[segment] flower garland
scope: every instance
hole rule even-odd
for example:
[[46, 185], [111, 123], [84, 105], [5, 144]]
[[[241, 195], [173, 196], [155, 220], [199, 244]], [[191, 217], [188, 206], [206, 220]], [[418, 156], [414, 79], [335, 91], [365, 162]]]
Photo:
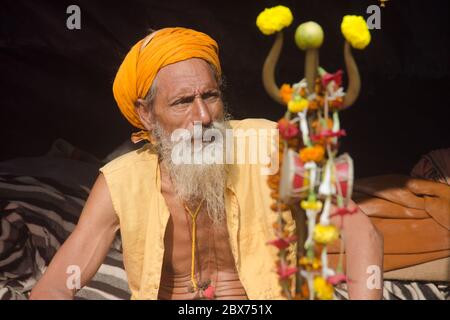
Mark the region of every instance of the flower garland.
[[[351, 158], [347, 155], [338, 157], [339, 138], [347, 135], [340, 125], [339, 112], [346, 107], [344, 102], [345, 94], [342, 84], [343, 71], [339, 70], [333, 74], [318, 66], [318, 54], [312, 50], [318, 49], [323, 39], [323, 32], [320, 26], [314, 22], [308, 22], [306, 26], [300, 26], [296, 35], [296, 41], [300, 48], [309, 51], [305, 68], [307, 75], [304, 79], [292, 85], [283, 84], [279, 90], [279, 97], [287, 109], [284, 117], [277, 122], [280, 136], [279, 149], [280, 171], [268, 177], [268, 183], [273, 201], [271, 209], [278, 213], [278, 221], [273, 225], [276, 238], [267, 243], [278, 248], [277, 272], [284, 295], [289, 299], [333, 299], [333, 286], [347, 280], [342, 271], [342, 259], [343, 249], [341, 244], [341, 254], [336, 270], [329, 269], [327, 257], [327, 246], [336, 241], [340, 236], [340, 230], [331, 223], [330, 219], [335, 216], [343, 217], [348, 214], [354, 213], [357, 209], [346, 206], [351, 195], [351, 183], [353, 175]], [[289, 209], [286, 199], [280, 196], [281, 189], [285, 190], [285, 183], [296, 185], [292, 190], [292, 198], [299, 199], [299, 205], [304, 210], [307, 220], [307, 237], [304, 246], [306, 254], [298, 259], [293, 267], [288, 258], [288, 248], [298, 239], [287, 227], [287, 223], [283, 216], [284, 211]], [[370, 41], [370, 33], [362, 17], [345, 16], [341, 25], [342, 34], [353, 48], [364, 49]], [[280, 31], [292, 22], [292, 17], [287, 20], [287, 10], [279, 7], [267, 9], [258, 16], [257, 24], [263, 34], [272, 34]], [[283, 170], [287, 162], [296, 162], [294, 181], [287, 179]], [[294, 274], [304, 279], [302, 287], [292, 296], [290, 288]], [[302, 29], [310, 33], [304, 36]], [[307, 79], [313, 79], [309, 84]], [[332, 210], [332, 203], [336, 209]]]
[[[281, 166], [283, 161], [287, 161], [285, 156], [288, 149], [295, 151], [305, 171], [299, 205], [305, 212], [307, 219], [308, 238], [305, 243], [306, 256], [299, 257], [298, 268], [287, 267], [282, 263], [278, 263], [278, 273], [285, 288], [290, 282], [286, 279], [298, 271], [306, 279], [305, 288], [295, 298], [304, 298], [331, 299], [333, 292], [331, 277], [340, 276], [339, 282], [345, 281], [345, 276], [341, 275], [342, 265], [335, 271], [328, 268], [327, 255], [327, 246], [339, 238], [339, 229], [330, 223], [331, 214], [331, 204], [335, 199], [341, 214], [346, 207], [344, 197], [336, 186], [337, 182], [335, 158], [337, 154], [338, 144], [338, 138], [345, 135], [345, 131], [340, 128], [338, 112], [342, 104], [343, 89], [341, 85], [341, 71], [331, 74], [321, 69], [315, 82], [314, 93], [307, 93], [307, 85], [305, 79], [293, 85], [284, 84], [280, 90], [280, 95], [286, 103], [287, 111], [284, 117], [278, 121], [278, 127], [281, 139], [280, 152]], [[279, 255], [280, 261], [284, 261], [288, 255], [285, 251], [291, 243], [297, 240], [295, 236], [288, 234], [285, 229], [283, 234], [276, 232], [278, 238], [268, 243], [280, 249]], [[277, 198], [282, 177], [280, 172], [268, 178], [275, 201], [272, 208], [276, 212], [287, 210], [288, 206]], [[282, 219], [275, 227], [278, 232], [280, 225], [285, 228], [286, 224]], [[293, 108], [293, 103], [302, 105]]]

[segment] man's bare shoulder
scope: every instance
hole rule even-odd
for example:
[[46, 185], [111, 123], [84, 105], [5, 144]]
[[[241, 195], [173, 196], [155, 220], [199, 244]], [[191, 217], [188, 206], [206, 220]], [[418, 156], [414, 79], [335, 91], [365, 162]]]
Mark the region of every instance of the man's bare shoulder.
[[148, 143], [140, 148], [126, 153], [112, 160], [99, 169], [101, 172], [106, 173], [124, 169], [137, 164], [144, 161], [146, 162], [151, 161], [155, 161], [158, 157], [156, 153], [152, 149], [151, 145]]

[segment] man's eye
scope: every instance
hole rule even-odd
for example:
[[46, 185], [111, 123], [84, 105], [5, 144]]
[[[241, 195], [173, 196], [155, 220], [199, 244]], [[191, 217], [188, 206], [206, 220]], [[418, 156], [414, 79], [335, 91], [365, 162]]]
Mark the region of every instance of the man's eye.
[[182, 98], [178, 100], [177, 100], [172, 104], [175, 105], [179, 105], [177, 106], [182, 105], [188, 104], [193, 101], [192, 100], [191, 98]]
[[206, 100], [207, 99], [217, 98], [219, 97], [219, 93], [214, 91], [210, 92], [208, 92], [202, 95], [202, 98]]

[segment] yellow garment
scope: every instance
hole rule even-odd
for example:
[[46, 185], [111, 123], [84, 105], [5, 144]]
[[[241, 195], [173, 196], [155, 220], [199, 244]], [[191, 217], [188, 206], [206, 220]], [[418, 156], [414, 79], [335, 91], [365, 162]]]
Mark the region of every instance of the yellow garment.
[[145, 129], [138, 116], [135, 110], [135, 103], [140, 98], [145, 98], [159, 70], [165, 66], [178, 62], [192, 58], [201, 58], [213, 65], [219, 74], [221, 74], [221, 68], [218, 56], [218, 46], [216, 42], [206, 34], [190, 29], [178, 27], [174, 28], [165, 28], [154, 32], [134, 45], [124, 59], [116, 75], [113, 85], [113, 93], [116, 101], [122, 113], [132, 125], [141, 129]]
[[[139, 150], [128, 153], [112, 161], [100, 169], [105, 176], [115, 210], [119, 218], [123, 250], [124, 264], [133, 299], [157, 299], [161, 276], [164, 253], [164, 234], [170, 214], [161, 191], [161, 184], [158, 157], [147, 144]], [[227, 228], [230, 236], [230, 245], [239, 277], [249, 299], [283, 299], [276, 271], [277, 250], [266, 242], [275, 238], [272, 226], [278, 215], [270, 210], [271, 201], [269, 188], [267, 184], [267, 176], [261, 175], [262, 164], [233, 164], [228, 177], [225, 199]], [[275, 129], [276, 123], [267, 120], [247, 119], [240, 121], [230, 121], [230, 126], [234, 129]], [[295, 262], [295, 251], [292, 249], [290, 259]], [[295, 226], [291, 218], [291, 228]]]

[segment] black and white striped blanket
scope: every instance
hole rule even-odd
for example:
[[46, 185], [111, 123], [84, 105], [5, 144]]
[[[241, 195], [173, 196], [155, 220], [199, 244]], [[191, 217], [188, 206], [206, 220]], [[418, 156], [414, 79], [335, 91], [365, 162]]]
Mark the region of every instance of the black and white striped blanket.
[[[90, 163], [61, 158], [49, 157], [40, 157], [36, 158], [24, 158], [0, 163], [0, 299], [26, 299], [26, 295], [43, 273], [57, 250], [73, 230], [98, 172], [98, 166]], [[128, 299], [130, 295], [122, 260], [120, 236], [117, 236], [104, 262], [91, 282], [77, 294], [77, 299]]]
[[[450, 285], [447, 283], [415, 281], [399, 281], [385, 280], [383, 287], [383, 300], [450, 300]], [[335, 300], [349, 300], [346, 284], [341, 284], [335, 288], [334, 295]]]
[[[92, 186], [98, 174], [98, 164], [94, 162], [78, 161], [61, 157], [22, 158], [0, 163], [0, 299], [26, 299], [29, 292], [45, 270], [57, 250], [73, 230]], [[77, 293], [76, 299], [129, 299], [130, 295], [122, 260], [120, 236], [117, 236], [107, 257], [90, 283]], [[384, 299], [449, 299], [449, 284], [400, 281], [384, 281]], [[335, 290], [335, 299], [348, 299], [345, 285]]]

